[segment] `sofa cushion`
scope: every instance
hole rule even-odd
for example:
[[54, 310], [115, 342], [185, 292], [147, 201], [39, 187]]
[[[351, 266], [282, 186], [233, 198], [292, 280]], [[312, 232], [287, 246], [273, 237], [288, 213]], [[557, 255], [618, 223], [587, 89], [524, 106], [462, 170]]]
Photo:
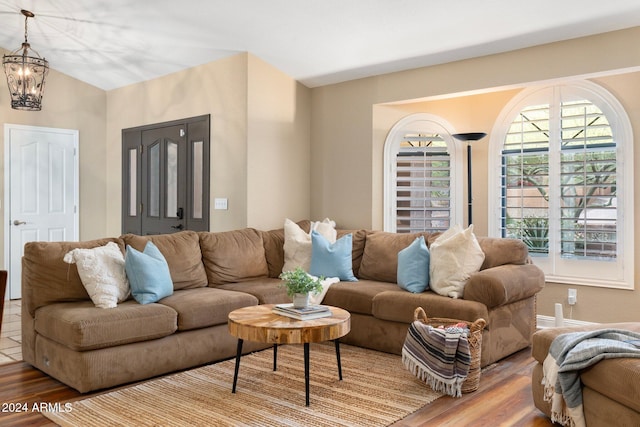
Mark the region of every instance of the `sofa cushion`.
[[173, 292], [173, 284], [166, 260], [157, 247], [150, 241], [146, 244], [143, 253], [137, 250], [128, 245], [126, 249], [125, 264], [126, 273], [130, 283], [132, 294], [136, 301], [142, 304], [146, 304], [153, 303], [172, 294]]
[[178, 330], [182, 331], [207, 327], [227, 323], [229, 312], [242, 307], [256, 305], [258, 304], [258, 299], [252, 295], [240, 292], [236, 292], [215, 288], [208, 288], [202, 288], [176, 291], [170, 296], [159, 301], [159, 303], [170, 307], [178, 313]]
[[423, 307], [428, 317], [448, 318], [473, 322], [479, 318], [489, 320], [487, 307], [477, 302], [448, 298], [429, 291], [418, 293], [411, 293], [401, 290], [396, 287], [396, 289], [380, 292], [372, 300], [372, 315], [379, 319], [405, 323], [411, 323], [414, 319], [414, 312], [417, 307]]
[[105, 245], [109, 242], [116, 242], [124, 254], [124, 245], [122, 240], [117, 238], [109, 238], [80, 242], [29, 242], [25, 244], [22, 265], [22, 281], [29, 284], [24, 289], [23, 297], [26, 302], [26, 308], [30, 315], [34, 316], [36, 310], [40, 307], [57, 302], [81, 301], [90, 299], [88, 294], [81, 281], [75, 265], [69, 265], [63, 261], [64, 255], [75, 248], [93, 248]]
[[164, 256], [167, 262], [173, 283], [173, 290], [196, 288], [207, 286], [207, 275], [202, 260], [202, 254], [200, 248], [200, 242], [198, 234], [193, 231], [183, 231], [179, 233], [144, 236], [140, 236], [132, 234], [128, 234], [121, 236], [125, 243], [130, 246], [139, 251], [143, 251], [147, 242], [151, 240]]
[[104, 310], [96, 308], [91, 301], [50, 304], [37, 310], [35, 314], [35, 328], [36, 332], [75, 351], [85, 351], [156, 339], [169, 335], [175, 332], [177, 328], [177, 312], [166, 305], [154, 304], [141, 305], [132, 300], [121, 303], [115, 308]]
[[593, 389], [601, 394], [634, 410], [640, 413], [640, 399], [638, 399], [638, 389], [640, 382], [640, 359], [636, 358], [620, 358], [603, 360], [581, 373], [581, 380], [584, 386]]
[[265, 257], [267, 264], [269, 277], [276, 278], [281, 274], [284, 263], [284, 252], [283, 248], [284, 242], [284, 229], [276, 229], [278, 230], [263, 231], [261, 232], [265, 253]]
[[260, 304], [274, 304], [291, 302], [291, 298], [288, 297], [284, 286], [281, 286], [282, 282], [280, 279], [268, 278], [259, 278], [254, 280], [236, 283], [231, 283], [218, 286], [217, 289], [223, 289], [252, 295], [257, 298]]
[[125, 260], [119, 246], [113, 242], [109, 242], [104, 246], [88, 249], [81, 248], [73, 249], [64, 256], [63, 260], [70, 264], [76, 264], [77, 270], [83, 284], [95, 306], [104, 309], [116, 307], [118, 303], [127, 299], [131, 293], [125, 270]]
[[332, 284], [329, 288], [321, 304], [336, 306], [344, 309], [352, 313], [372, 315], [373, 298], [381, 292], [396, 289], [398, 289], [396, 284], [376, 281], [361, 280], [357, 282], [340, 282]]
[[410, 234], [392, 233], [380, 231], [372, 231], [367, 234], [364, 249], [362, 260], [359, 271], [359, 278], [363, 279], [396, 283], [397, 277], [398, 252], [410, 245], [414, 240], [422, 234]]
[[261, 232], [251, 228], [224, 232], [199, 232], [202, 257], [209, 285], [213, 286], [250, 280], [261, 277], [268, 277], [269, 271], [265, 255]]
[[353, 275], [352, 264], [352, 235], [348, 234], [342, 237], [333, 243], [329, 241], [317, 231], [312, 230], [311, 234], [312, 244], [312, 250], [309, 274], [319, 277], [336, 277], [342, 281], [357, 281], [357, 278]]
[[429, 273], [430, 255], [424, 237], [420, 236], [413, 241], [407, 248], [401, 250], [398, 254], [397, 281], [399, 287], [410, 292], [419, 293], [424, 291], [428, 288], [429, 282]]

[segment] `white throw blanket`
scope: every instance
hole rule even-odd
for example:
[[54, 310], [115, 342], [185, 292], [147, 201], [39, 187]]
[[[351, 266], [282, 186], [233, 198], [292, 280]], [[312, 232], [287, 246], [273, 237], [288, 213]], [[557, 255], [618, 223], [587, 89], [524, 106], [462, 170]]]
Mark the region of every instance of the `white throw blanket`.
[[585, 423], [582, 400], [582, 390], [580, 376], [580, 371], [595, 364], [603, 359], [627, 357], [640, 358], [640, 333], [616, 329], [604, 329], [593, 331], [562, 334], [556, 337], [550, 346], [549, 353], [543, 364], [544, 401], [551, 402], [551, 420], [565, 426], [578, 427], [585, 427]]
[[[309, 294], [309, 303], [313, 305], [321, 304], [329, 288], [332, 284], [341, 281], [336, 277], [329, 277], [331, 278], [326, 278], [321, 281], [321, 284], [323, 289], [320, 293], [316, 294]], [[311, 277], [315, 280], [315, 279], [319, 279], [315, 276], [309, 275]]]

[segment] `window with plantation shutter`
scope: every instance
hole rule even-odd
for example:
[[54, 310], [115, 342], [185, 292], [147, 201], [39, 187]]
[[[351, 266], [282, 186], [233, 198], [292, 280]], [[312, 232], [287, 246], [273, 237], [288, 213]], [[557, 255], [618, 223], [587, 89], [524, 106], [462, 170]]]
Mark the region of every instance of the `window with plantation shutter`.
[[561, 204], [560, 211], [561, 227], [561, 255], [567, 257], [616, 258], [617, 254], [617, 160], [616, 147], [609, 122], [600, 109], [586, 100], [561, 103], [561, 129], [560, 182]]
[[549, 249], [549, 198], [549, 105], [535, 105], [523, 109], [512, 122], [505, 137], [502, 153], [502, 193], [501, 236], [519, 238], [526, 243], [531, 253], [540, 254], [547, 254]]
[[548, 281], [601, 286], [633, 287], [633, 241], [625, 236], [633, 236], [633, 208], [631, 203], [633, 191], [632, 171], [625, 167], [624, 158], [632, 158], [632, 144], [630, 123], [621, 105], [604, 89], [592, 83], [550, 87], [530, 91], [517, 100], [517, 108], [508, 105], [504, 111], [516, 111], [515, 115], [504, 117], [504, 132], [495, 138], [499, 152], [494, 158], [500, 161], [500, 173], [495, 182], [500, 194], [490, 199], [497, 201], [499, 223], [490, 225], [490, 229], [497, 229], [500, 236], [522, 239], [526, 244], [535, 263], [544, 269]]
[[445, 231], [450, 227], [451, 221], [451, 167], [446, 142], [437, 134], [430, 135], [408, 134], [402, 141], [396, 157], [396, 232], [407, 233], [422, 231]]
[[385, 144], [385, 230], [400, 233], [411, 233], [425, 231], [433, 232], [446, 230], [452, 225], [461, 221], [461, 202], [462, 189], [458, 187], [461, 181], [460, 162], [455, 163], [455, 158], [460, 156], [458, 149], [451, 135], [450, 125], [436, 116], [420, 113], [406, 117], [393, 127]]

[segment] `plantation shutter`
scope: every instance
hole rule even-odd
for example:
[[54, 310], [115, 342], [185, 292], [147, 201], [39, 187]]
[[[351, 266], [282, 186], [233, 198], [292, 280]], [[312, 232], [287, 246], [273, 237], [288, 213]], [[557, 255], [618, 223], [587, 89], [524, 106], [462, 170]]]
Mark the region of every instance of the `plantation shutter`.
[[502, 154], [502, 173], [501, 177], [503, 201], [501, 220], [503, 237], [518, 238], [526, 243], [531, 253], [547, 254], [549, 249], [549, 132], [550, 112], [549, 105], [539, 105], [524, 108], [512, 123], [507, 133]]
[[[524, 108], [512, 123], [506, 135], [502, 153], [502, 236], [523, 239], [531, 253], [548, 254], [550, 241], [559, 241], [560, 256], [564, 258], [586, 257], [606, 259], [616, 257], [617, 223], [617, 172], [616, 147], [609, 122], [601, 110], [588, 100], [562, 102], [555, 118], [550, 116], [549, 104]], [[555, 192], [558, 198], [559, 224], [550, 224], [549, 199]], [[549, 189], [550, 171], [560, 178], [559, 186]], [[560, 153], [555, 161], [549, 156], [550, 148]], [[559, 131], [550, 128], [550, 123], [558, 123]], [[559, 230], [555, 239], [549, 234], [551, 230]]]
[[505, 109], [498, 133], [493, 136], [502, 144], [491, 147], [490, 170], [490, 178], [494, 184], [489, 187], [490, 228], [493, 235], [520, 239], [528, 246], [533, 263], [543, 269], [547, 282], [632, 289], [636, 282], [633, 187], [635, 182], [632, 164], [634, 144], [631, 124], [623, 106], [605, 89], [591, 82], [576, 82], [534, 88], [518, 97]]
[[561, 107], [561, 209], [561, 256], [566, 257], [581, 257], [616, 258], [617, 222], [617, 201], [616, 192], [617, 186], [616, 147], [609, 122], [601, 110], [587, 100], [564, 102]]
[[434, 232], [447, 230], [451, 223], [451, 162], [446, 142], [438, 135], [406, 135], [396, 156], [396, 231], [400, 233], [410, 233], [424, 231]]

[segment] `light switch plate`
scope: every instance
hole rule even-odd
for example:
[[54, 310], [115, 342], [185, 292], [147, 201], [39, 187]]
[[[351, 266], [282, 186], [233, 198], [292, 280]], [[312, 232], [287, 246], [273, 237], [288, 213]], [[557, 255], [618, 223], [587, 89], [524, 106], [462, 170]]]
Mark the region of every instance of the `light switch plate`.
[[214, 201], [214, 209], [217, 210], [227, 210], [228, 208], [228, 199], [226, 198], [215, 198]]

